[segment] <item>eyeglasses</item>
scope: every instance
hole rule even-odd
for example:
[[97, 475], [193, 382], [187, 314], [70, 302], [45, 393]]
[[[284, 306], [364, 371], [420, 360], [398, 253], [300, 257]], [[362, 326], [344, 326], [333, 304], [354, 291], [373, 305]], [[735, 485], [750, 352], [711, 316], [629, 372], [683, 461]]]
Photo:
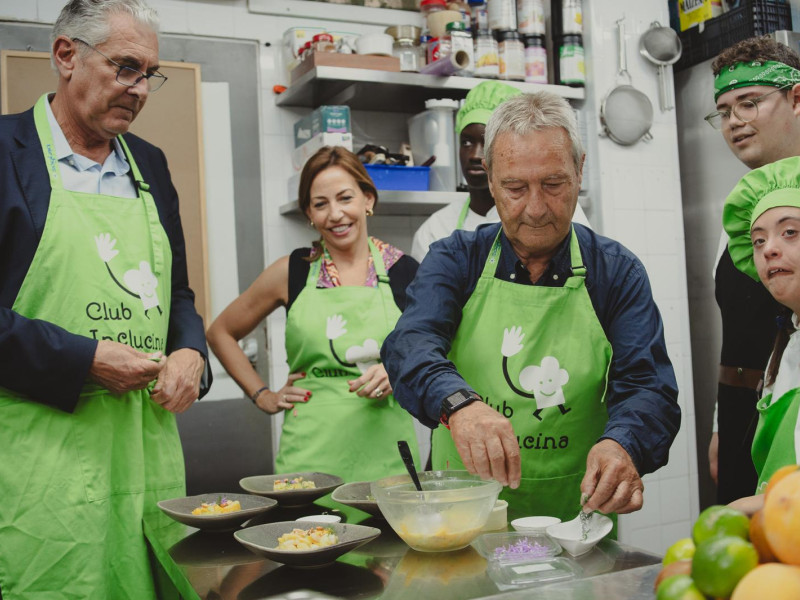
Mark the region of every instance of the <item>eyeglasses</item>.
[[749, 123], [755, 120], [758, 116], [758, 104], [766, 98], [771, 95], [789, 88], [793, 84], [789, 84], [778, 88], [763, 95], [753, 98], [745, 99], [734, 104], [732, 108], [722, 111], [716, 111], [711, 113], [704, 118], [713, 128], [718, 130], [722, 128], [723, 123], [729, 119], [732, 112], [742, 123]]
[[72, 38], [73, 41], [82, 43], [102, 56], [110, 63], [117, 67], [116, 81], [120, 84], [130, 88], [135, 86], [144, 79], [146, 82], [149, 92], [154, 92], [161, 88], [168, 78], [157, 71], [147, 74], [131, 67], [121, 65], [108, 57], [91, 44], [79, 38]]

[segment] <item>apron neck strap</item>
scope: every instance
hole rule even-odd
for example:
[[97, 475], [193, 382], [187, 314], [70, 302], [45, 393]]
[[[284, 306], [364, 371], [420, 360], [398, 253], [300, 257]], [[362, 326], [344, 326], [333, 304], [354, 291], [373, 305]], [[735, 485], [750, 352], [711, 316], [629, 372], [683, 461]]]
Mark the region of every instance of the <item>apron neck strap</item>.
[[[583, 264], [582, 257], [576, 233], [573, 226], [571, 226], [570, 241], [571, 275], [565, 283], [565, 287], [577, 287], [581, 285], [586, 275], [586, 268]], [[481, 277], [494, 278], [501, 254], [502, 246], [500, 238], [502, 231], [502, 225], [494, 240], [488, 257], [485, 263]]]
[[47, 118], [46, 105], [48, 101], [48, 94], [44, 93], [37, 101], [34, 107], [34, 120], [36, 128], [42, 147], [45, 163], [49, 176], [52, 189], [60, 189], [63, 187], [60, 174], [58, 160], [56, 153], [52, 132]]
[[[390, 280], [381, 255], [374, 243], [368, 238], [368, 245], [371, 257], [372, 257], [378, 284], [389, 284]], [[323, 241], [321, 241], [322, 256], [318, 259], [312, 262], [309, 271], [307, 278], [306, 285], [315, 289], [321, 269], [323, 259], [332, 260], [328, 250]]]
[[468, 196], [462, 208], [457, 222], [456, 229], [459, 230], [463, 229], [466, 219], [470, 209], [470, 199]]

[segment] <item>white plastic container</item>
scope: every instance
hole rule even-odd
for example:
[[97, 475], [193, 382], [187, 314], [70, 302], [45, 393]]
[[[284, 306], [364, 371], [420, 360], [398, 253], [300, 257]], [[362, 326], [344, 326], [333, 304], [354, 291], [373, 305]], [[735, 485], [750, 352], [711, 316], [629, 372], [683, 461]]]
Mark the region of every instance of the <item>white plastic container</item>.
[[409, 136], [414, 163], [420, 165], [432, 156], [437, 157], [431, 167], [429, 190], [434, 191], [456, 191], [458, 168], [458, 154], [455, 142], [454, 124], [455, 112], [458, 108], [458, 101], [450, 99], [430, 99], [425, 102], [426, 110], [408, 119]]

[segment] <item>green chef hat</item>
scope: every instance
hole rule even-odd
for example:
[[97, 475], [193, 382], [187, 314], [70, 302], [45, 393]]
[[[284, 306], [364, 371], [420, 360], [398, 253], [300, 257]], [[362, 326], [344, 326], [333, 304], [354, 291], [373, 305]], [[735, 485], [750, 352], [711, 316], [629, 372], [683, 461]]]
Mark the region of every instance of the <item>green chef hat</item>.
[[753, 249], [751, 241], [751, 230], [754, 223], [763, 213], [772, 208], [785, 206], [800, 207], [800, 157], [791, 157], [754, 169], [744, 176], [728, 196], [723, 209], [723, 225], [729, 237], [728, 247], [732, 260], [737, 268], [754, 279], [759, 280], [753, 257]]
[[480, 83], [469, 91], [462, 106], [459, 110], [456, 117], [456, 130], [458, 134], [467, 126], [476, 123], [486, 125], [493, 111], [506, 100], [523, 92], [507, 84], [496, 81], [486, 81]]

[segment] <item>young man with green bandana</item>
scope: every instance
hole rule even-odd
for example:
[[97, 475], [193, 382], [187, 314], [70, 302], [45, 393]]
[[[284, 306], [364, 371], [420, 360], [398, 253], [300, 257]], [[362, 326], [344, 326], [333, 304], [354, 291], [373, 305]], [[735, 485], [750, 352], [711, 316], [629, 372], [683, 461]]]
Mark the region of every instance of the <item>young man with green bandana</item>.
[[[754, 281], [737, 270], [726, 247], [727, 237], [723, 232], [715, 271], [716, 297], [722, 316], [722, 342], [717, 399], [716, 425], [709, 448], [710, 469], [718, 487], [717, 502], [726, 503], [752, 493], [756, 485], [756, 474], [750, 454], [757, 416], [756, 409], [763, 372], [774, 340], [776, 315], [781, 308], [759, 282]], [[713, 63], [716, 110], [706, 117], [707, 123], [720, 131], [734, 155], [750, 168], [758, 168], [780, 159], [800, 155], [800, 57], [788, 47], [766, 36], [745, 40], [723, 51]]]
[[743, 177], [728, 197], [723, 210], [723, 224], [729, 238], [729, 252], [734, 264], [743, 274], [762, 283], [774, 299], [786, 308], [786, 319], [779, 331], [768, 365], [763, 395], [757, 404], [758, 422], [752, 447], [752, 456], [758, 475], [757, 495], [740, 499], [733, 505], [750, 513], [762, 506], [764, 490], [771, 476], [781, 467], [800, 463], [800, 333], [797, 329], [800, 312], [800, 157], [790, 157], [755, 169]]
[[[494, 200], [489, 189], [487, 174], [483, 166], [485, 126], [494, 110], [504, 101], [521, 93], [518, 89], [499, 81], [484, 81], [470, 90], [456, 116], [456, 132], [459, 136], [459, 159], [462, 172], [467, 183], [469, 195], [465, 202], [454, 202], [431, 215], [416, 232], [413, 238], [411, 255], [419, 262], [423, 260], [433, 242], [446, 237], [456, 230], [473, 231], [480, 225], [499, 221]], [[579, 204], [572, 219], [589, 227], [588, 220]]]

